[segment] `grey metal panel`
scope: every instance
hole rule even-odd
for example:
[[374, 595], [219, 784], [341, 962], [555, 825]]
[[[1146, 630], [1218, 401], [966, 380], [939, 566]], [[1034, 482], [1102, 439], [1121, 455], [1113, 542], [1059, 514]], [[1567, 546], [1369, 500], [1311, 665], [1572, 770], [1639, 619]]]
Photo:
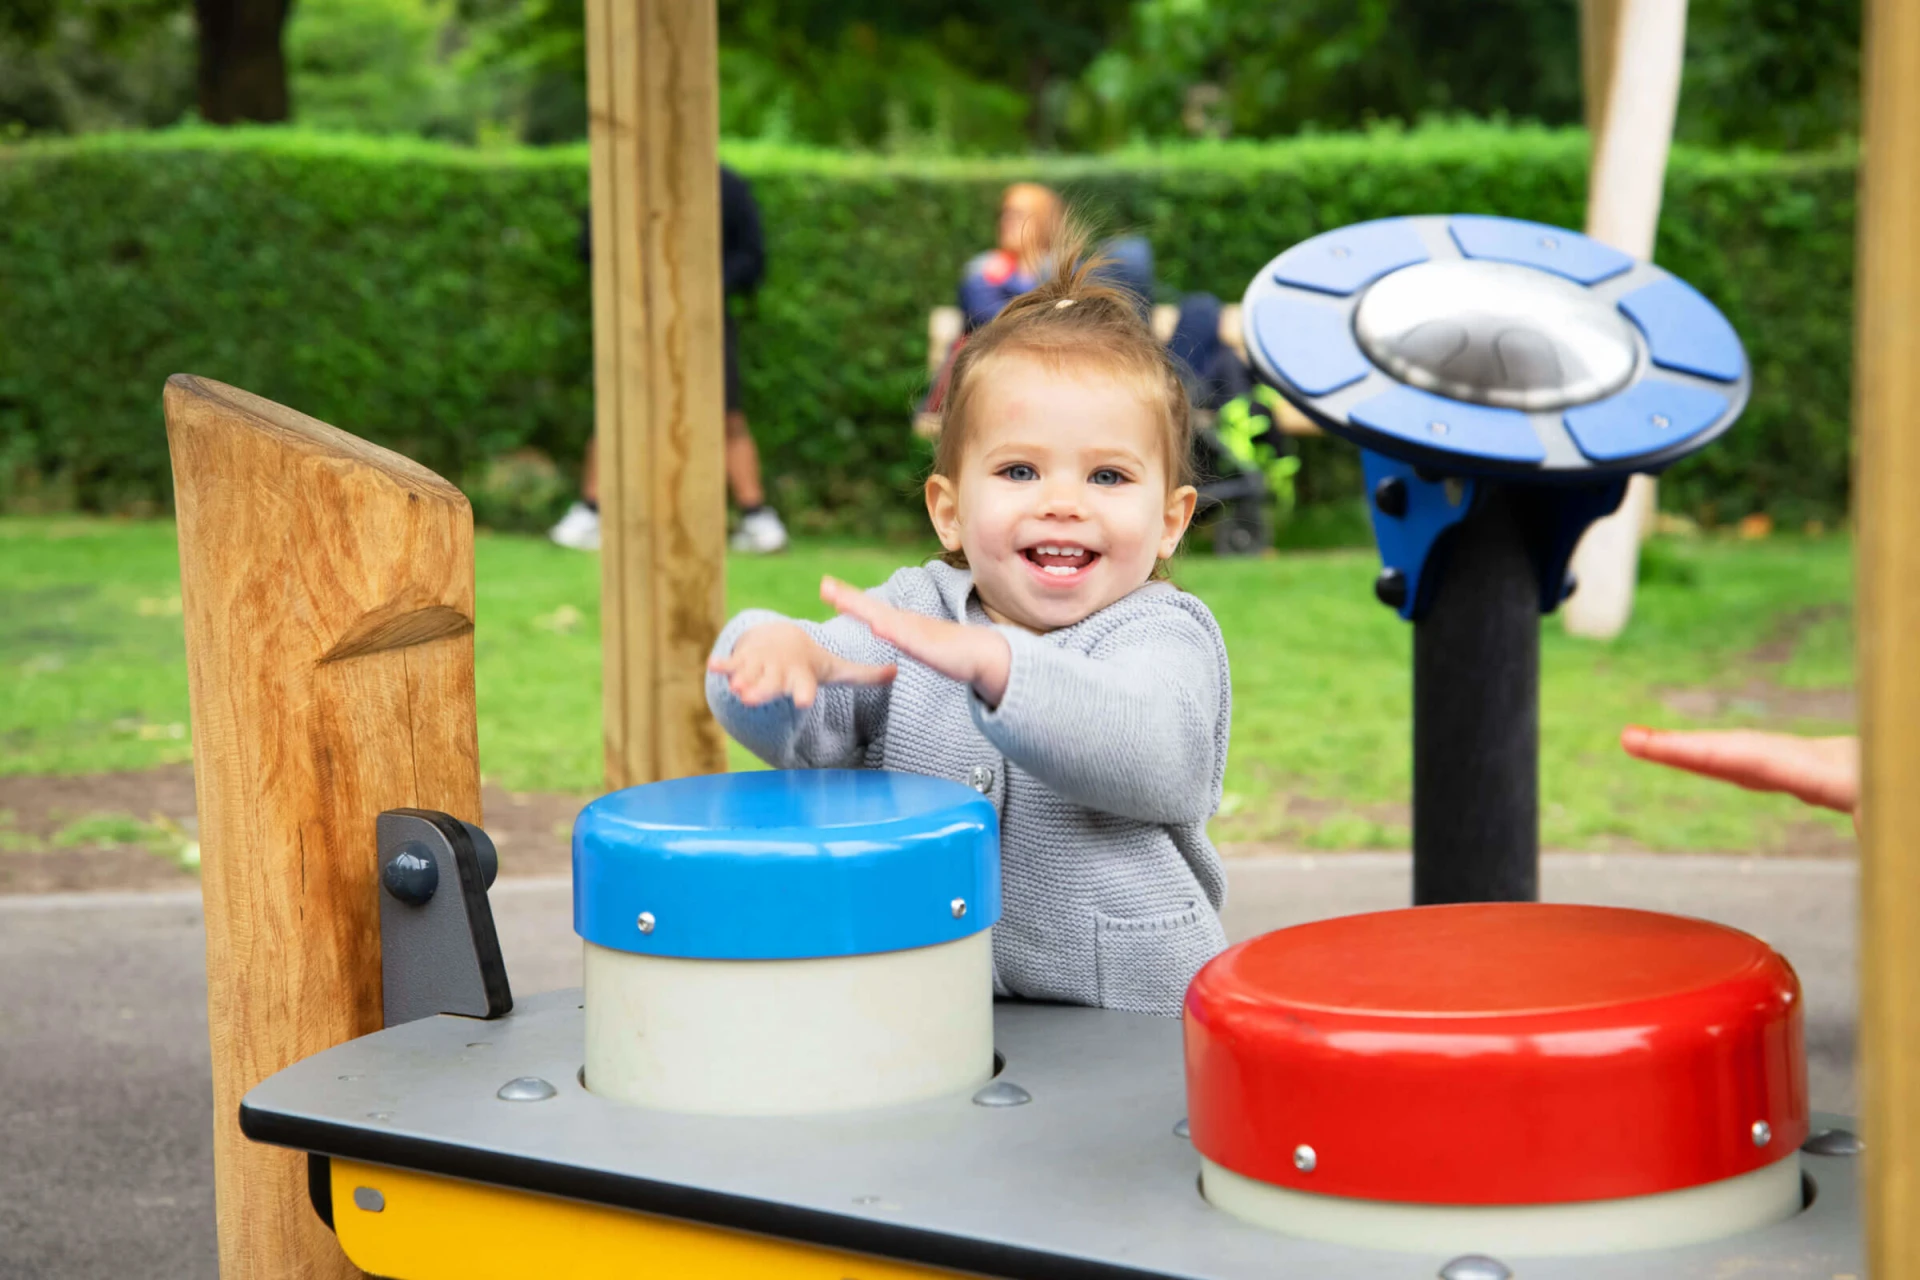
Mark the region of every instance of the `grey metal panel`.
[[[578, 1081], [584, 1032], [577, 990], [534, 997], [509, 1016], [489, 1023], [444, 1015], [393, 1027], [311, 1057], [271, 1077], [246, 1095], [241, 1118], [249, 1136], [316, 1151], [576, 1197], [917, 1261], [1010, 1276], [1146, 1276], [1206, 1280], [1302, 1276], [1408, 1280], [1433, 1276], [1447, 1258], [1351, 1249], [1270, 1234], [1211, 1209], [1197, 1191], [1198, 1156], [1174, 1130], [1185, 1111], [1180, 1025], [1172, 1019], [1060, 1006], [1004, 1004], [996, 1009], [996, 1042], [1006, 1061], [1001, 1078], [1028, 1089], [1033, 1102], [1016, 1107], [976, 1107], [965, 1095], [904, 1107], [823, 1117], [733, 1119], [647, 1111], [597, 1098]], [[1778, 1280], [1861, 1273], [1855, 1159], [1806, 1156], [1819, 1193], [1807, 1211], [1787, 1222], [1718, 1243], [1668, 1251], [1582, 1259], [1503, 1260], [1531, 1280], [1645, 1280], [1646, 1276]], [[556, 1085], [556, 1097], [536, 1103], [497, 1100], [503, 1083], [532, 1076]], [[1819, 1116], [1815, 1129], [1845, 1122]]]

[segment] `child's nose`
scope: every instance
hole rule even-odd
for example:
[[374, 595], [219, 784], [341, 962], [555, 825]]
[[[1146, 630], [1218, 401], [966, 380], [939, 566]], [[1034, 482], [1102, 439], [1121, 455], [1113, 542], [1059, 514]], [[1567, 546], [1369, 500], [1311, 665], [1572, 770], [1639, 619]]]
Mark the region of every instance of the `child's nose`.
[[1078, 483], [1065, 480], [1053, 480], [1046, 484], [1042, 494], [1042, 515], [1057, 518], [1078, 518], [1084, 513], [1083, 486]]

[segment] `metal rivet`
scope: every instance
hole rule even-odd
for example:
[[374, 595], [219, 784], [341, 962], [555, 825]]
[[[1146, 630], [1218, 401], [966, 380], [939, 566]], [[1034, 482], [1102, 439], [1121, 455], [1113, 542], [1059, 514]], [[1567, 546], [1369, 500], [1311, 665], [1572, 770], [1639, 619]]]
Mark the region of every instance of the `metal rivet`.
[[1376, 599], [1391, 608], [1398, 609], [1404, 605], [1407, 597], [1407, 581], [1405, 576], [1399, 569], [1388, 567], [1381, 570], [1375, 581], [1374, 588]]
[[557, 1091], [553, 1085], [542, 1078], [529, 1076], [511, 1079], [496, 1092], [497, 1099], [513, 1102], [532, 1102], [550, 1099], [556, 1096]]
[[1509, 1280], [1512, 1274], [1509, 1268], [1498, 1260], [1487, 1255], [1469, 1254], [1457, 1257], [1442, 1266], [1438, 1273], [1442, 1280]]
[[1312, 1173], [1317, 1165], [1317, 1154], [1312, 1146], [1305, 1144], [1299, 1144], [1294, 1150], [1292, 1159], [1295, 1167], [1300, 1173]]
[[1172, 1131], [1174, 1136], [1185, 1139], [1190, 1139], [1190, 1128], [1188, 1119], [1184, 1117], [1177, 1122]]
[[1348, 258], [1351, 254], [1351, 250], [1346, 246], [1337, 244], [1329, 247], [1329, 252], [1330, 256], [1337, 259], [1343, 259]]
[[643, 934], [650, 934], [654, 931], [656, 924], [655, 916], [651, 912], [643, 911], [637, 916], [637, 929]]
[[383, 1194], [375, 1188], [360, 1186], [354, 1189], [352, 1198], [356, 1207], [369, 1213], [378, 1213], [384, 1211], [385, 1203]]
[[1429, 431], [1436, 436], [1442, 436], [1447, 435], [1450, 429], [1447, 423], [1443, 421], [1436, 420], [1429, 423]]
[[369, 1119], [382, 1122], [391, 1120], [393, 1117], [393, 1113], [385, 1111], [375, 1111], [367, 1113]]
[[882, 1197], [875, 1195], [861, 1195], [853, 1198], [853, 1203], [862, 1206], [878, 1204], [882, 1202]]
[[1373, 496], [1376, 508], [1385, 515], [1396, 518], [1404, 516], [1408, 510], [1409, 498], [1407, 485], [1402, 477], [1390, 476], [1382, 479], [1375, 487]]
[[1010, 1082], [1002, 1080], [990, 1083], [979, 1090], [972, 1097], [973, 1104], [987, 1107], [1012, 1107], [1028, 1104], [1032, 1099], [1031, 1094], [1023, 1088]]
[[994, 782], [994, 771], [989, 767], [982, 765], [976, 765], [971, 771], [969, 777], [969, 783], [976, 790], [984, 794], [992, 790]]
[[951, 915], [956, 919], [963, 918], [967, 913], [968, 907], [964, 898], [954, 898], [950, 904]]
[[1668, 428], [1671, 424], [1670, 420], [1666, 415], [1655, 413], [1650, 416], [1650, 422], [1653, 427], [1663, 430]]
[[1864, 1141], [1848, 1129], [1822, 1129], [1811, 1134], [1801, 1146], [1801, 1151], [1816, 1155], [1842, 1157], [1859, 1155], [1864, 1149]]
[[1556, 250], [1559, 246], [1559, 242], [1556, 237], [1548, 236], [1543, 236], [1539, 238], [1539, 246], [1544, 249], [1551, 250]]
[[1753, 1123], [1750, 1132], [1754, 1147], [1766, 1147], [1772, 1140], [1772, 1131], [1768, 1122], [1761, 1120]]

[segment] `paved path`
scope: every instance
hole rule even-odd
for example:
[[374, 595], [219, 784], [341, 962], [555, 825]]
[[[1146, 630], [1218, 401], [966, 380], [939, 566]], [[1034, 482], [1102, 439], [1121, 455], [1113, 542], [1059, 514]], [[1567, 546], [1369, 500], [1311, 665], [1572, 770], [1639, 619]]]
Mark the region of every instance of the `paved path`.
[[[63, 1280], [99, 1277], [214, 1277], [209, 1084], [202, 933], [197, 892], [0, 898], [0, 1195], [0, 1276], [10, 1280]], [[1542, 877], [1548, 898], [1647, 907], [1715, 918], [1763, 936], [1794, 961], [1807, 991], [1812, 1098], [1817, 1109], [1853, 1112], [1855, 866], [1852, 862], [1633, 855], [1547, 857]], [[1232, 862], [1228, 932], [1235, 938], [1314, 918], [1403, 904], [1411, 876], [1406, 855], [1247, 858]], [[568, 887], [564, 880], [507, 880], [491, 896], [514, 988], [523, 994], [579, 983], [579, 951], [571, 931]]]

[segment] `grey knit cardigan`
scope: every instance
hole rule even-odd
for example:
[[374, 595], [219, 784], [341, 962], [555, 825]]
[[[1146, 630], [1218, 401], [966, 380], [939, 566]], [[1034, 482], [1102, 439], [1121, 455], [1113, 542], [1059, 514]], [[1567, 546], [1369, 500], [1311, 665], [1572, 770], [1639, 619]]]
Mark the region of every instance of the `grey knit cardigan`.
[[[733, 696], [723, 676], [708, 675], [707, 701], [726, 730], [771, 766], [789, 768], [860, 767], [901, 770], [971, 783], [995, 803], [1002, 827], [1003, 914], [992, 939], [997, 993], [1176, 1016], [1190, 978], [1226, 944], [1218, 914], [1225, 892], [1224, 870], [1205, 828], [1220, 802], [1229, 735], [1231, 696], [1227, 656], [1218, 626], [1204, 603], [1164, 582], [1153, 582], [1070, 627], [1040, 635], [1002, 626], [1013, 656], [1005, 697], [991, 710], [966, 687], [902, 656], [853, 619], [798, 623], [823, 646], [852, 662], [900, 664], [892, 686], [823, 688], [812, 709], [799, 713], [787, 697], [750, 709]], [[928, 616], [990, 626], [966, 572], [938, 562], [898, 571], [873, 593], [897, 607]], [[713, 652], [725, 656], [751, 627], [785, 618], [768, 610], [747, 610], [723, 629]]]

